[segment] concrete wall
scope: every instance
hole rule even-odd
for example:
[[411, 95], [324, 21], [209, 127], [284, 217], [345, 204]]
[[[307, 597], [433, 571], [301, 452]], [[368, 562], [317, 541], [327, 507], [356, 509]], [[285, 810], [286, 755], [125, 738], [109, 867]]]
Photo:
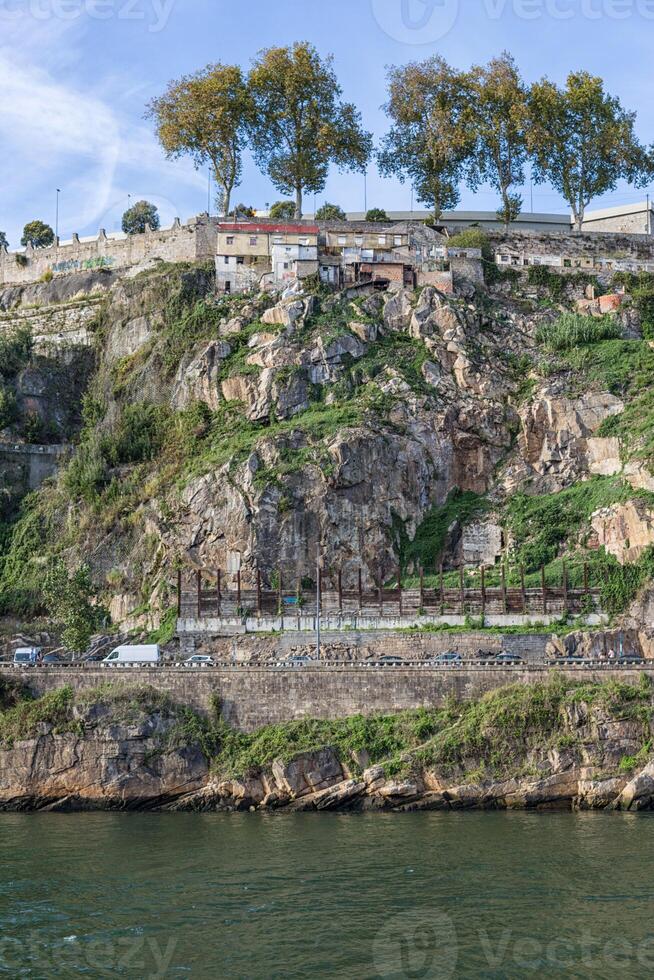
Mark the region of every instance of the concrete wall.
[[0, 443], [0, 474], [20, 470], [23, 492], [35, 490], [47, 479], [55, 474], [62, 459], [70, 453], [70, 447], [55, 445], [29, 445]]
[[119, 270], [156, 260], [173, 262], [213, 260], [215, 252], [215, 231], [217, 220], [201, 215], [182, 225], [177, 218], [170, 229], [127, 236], [107, 236], [103, 230], [93, 239], [80, 239], [76, 236], [69, 242], [56, 242], [52, 247], [34, 250], [30, 246], [23, 253], [12, 253], [0, 248], [0, 285], [35, 283], [46, 275], [61, 276], [76, 272], [99, 269]]
[[[326, 719], [439, 706], [450, 696], [463, 700], [476, 698], [487, 692], [512, 683], [534, 683], [545, 679], [552, 673], [546, 668], [469, 668], [461, 670], [415, 668], [375, 670], [348, 667], [344, 668], [306, 668], [291, 670], [256, 668], [241, 668], [195, 671], [180, 669], [125, 670], [87, 669], [73, 672], [55, 669], [30, 671], [21, 676], [36, 696], [70, 684], [77, 690], [93, 689], [109, 680], [153, 687], [169, 693], [177, 702], [201, 711], [209, 710], [213, 696], [219, 698], [225, 719], [234, 727], [244, 731], [252, 731], [267, 724], [310, 718]], [[654, 678], [654, 668], [615, 671], [581, 669], [563, 672], [581, 681], [601, 681], [608, 677], [628, 683], [637, 684], [643, 672]], [[0, 676], [16, 677], [16, 672], [2, 669]]]

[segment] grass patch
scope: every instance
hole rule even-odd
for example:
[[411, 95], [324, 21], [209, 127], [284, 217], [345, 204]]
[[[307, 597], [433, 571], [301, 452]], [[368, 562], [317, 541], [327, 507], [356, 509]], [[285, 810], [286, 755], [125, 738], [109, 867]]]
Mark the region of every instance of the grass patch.
[[622, 331], [621, 325], [617, 319], [611, 316], [597, 317], [587, 316], [577, 313], [568, 312], [562, 315], [554, 322], [541, 325], [538, 329], [536, 335], [537, 342], [553, 352], [562, 352], [607, 340], [620, 338]]

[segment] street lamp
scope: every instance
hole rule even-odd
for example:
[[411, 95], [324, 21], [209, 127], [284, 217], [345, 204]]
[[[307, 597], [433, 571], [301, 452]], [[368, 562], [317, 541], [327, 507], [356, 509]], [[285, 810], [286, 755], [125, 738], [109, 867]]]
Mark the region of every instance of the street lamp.
[[317, 567], [316, 606], [316, 658], [319, 663], [321, 656], [321, 624], [320, 622], [321, 616], [320, 612], [321, 608], [321, 554], [320, 543], [318, 543], [317, 550]]
[[59, 229], [59, 196], [61, 191], [58, 187], [56, 190], [56, 209], [55, 232], [55, 238], [58, 239]]

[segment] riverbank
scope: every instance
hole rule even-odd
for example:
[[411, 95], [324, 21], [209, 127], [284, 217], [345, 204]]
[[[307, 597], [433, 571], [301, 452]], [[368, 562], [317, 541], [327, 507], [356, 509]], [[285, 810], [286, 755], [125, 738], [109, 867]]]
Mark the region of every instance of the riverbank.
[[68, 686], [33, 700], [16, 684], [4, 683], [0, 719], [0, 810], [173, 810], [392, 811], [480, 809], [604, 809], [637, 810], [654, 808], [654, 764], [651, 760], [654, 689], [646, 674], [634, 685], [620, 681], [582, 682], [558, 674], [536, 684], [514, 684], [462, 703], [451, 699], [442, 707], [330, 720], [307, 720], [269, 726], [247, 734], [227, 725], [216, 702], [209, 714], [201, 714], [148, 687], [110, 685], [75, 693]]

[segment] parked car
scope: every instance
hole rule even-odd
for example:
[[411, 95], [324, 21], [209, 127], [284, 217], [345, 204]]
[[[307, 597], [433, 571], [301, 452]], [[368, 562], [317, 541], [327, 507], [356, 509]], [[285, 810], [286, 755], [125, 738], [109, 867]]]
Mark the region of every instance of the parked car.
[[195, 655], [184, 661], [183, 666], [187, 668], [215, 667], [217, 666], [215, 661], [212, 657], [203, 655]]
[[44, 665], [59, 665], [70, 661], [66, 661], [57, 654], [53, 653], [50, 653], [43, 656], [41, 662]]
[[35, 667], [39, 664], [41, 656], [41, 648], [37, 647], [27, 647], [25, 648], [17, 648], [15, 651], [13, 661], [14, 666], [25, 668]]
[[395, 666], [399, 667], [403, 666], [407, 666], [407, 661], [397, 656], [389, 655], [384, 655], [376, 661], [377, 664], [384, 667]]
[[496, 656], [494, 662], [499, 665], [516, 665], [524, 663], [524, 659], [515, 653], [503, 652]]
[[296, 655], [283, 662], [282, 661], [281, 666], [296, 668], [301, 668], [315, 663], [316, 661], [312, 657], [300, 655]]
[[148, 666], [160, 663], [160, 650], [158, 645], [124, 645], [116, 648], [101, 662], [103, 667], [114, 668]]
[[463, 658], [457, 651], [448, 651], [431, 658], [428, 662], [429, 665], [440, 665], [444, 666], [449, 665], [458, 665], [463, 663]]

